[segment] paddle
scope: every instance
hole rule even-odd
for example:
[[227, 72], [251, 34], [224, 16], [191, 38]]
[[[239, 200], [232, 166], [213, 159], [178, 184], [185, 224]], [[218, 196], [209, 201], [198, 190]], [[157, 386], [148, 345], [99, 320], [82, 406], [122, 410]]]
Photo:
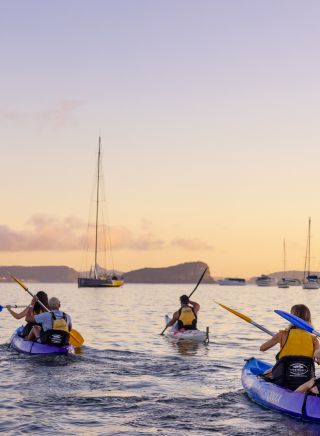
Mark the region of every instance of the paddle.
[[247, 316], [241, 313], [222, 304], [221, 304], [214, 300], [214, 302], [235, 315], [239, 317], [245, 321], [249, 323], [268, 334], [271, 336], [274, 336], [274, 334], [263, 326], [257, 323]]
[[[80, 333], [74, 329], [73, 329], [69, 332], [70, 336], [70, 343], [75, 347], [79, 347], [84, 343], [84, 339]], [[11, 274], [10, 275], [14, 281], [15, 280], [25, 291], [29, 293], [30, 296], [34, 297], [34, 296], [24, 284], [18, 279]], [[42, 302], [38, 300], [38, 302], [45, 311], [49, 312], [49, 310]]]
[[[209, 267], [206, 267], [201, 276], [192, 292], [190, 293], [189, 298], [191, 297], [198, 287], [202, 280], [208, 268]], [[163, 335], [166, 330], [168, 326], [166, 326], [162, 332], [161, 331], [160, 335]]]
[[287, 320], [292, 324], [315, 335], [320, 337], [320, 332], [319, 332], [313, 328], [310, 324], [299, 317], [297, 316], [281, 310], [274, 310], [274, 312]]
[[[26, 305], [10, 305], [10, 308], [26, 308]], [[9, 305], [1, 305], [0, 306], [0, 311], [1, 313], [3, 309], [7, 309], [7, 307], [5, 307]]]

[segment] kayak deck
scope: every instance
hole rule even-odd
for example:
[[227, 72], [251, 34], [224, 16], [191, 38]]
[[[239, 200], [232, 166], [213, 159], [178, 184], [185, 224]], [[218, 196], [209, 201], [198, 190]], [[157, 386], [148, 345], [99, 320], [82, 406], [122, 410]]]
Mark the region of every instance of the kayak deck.
[[[167, 334], [167, 338], [172, 341], [176, 342], [183, 341], [189, 341], [203, 343], [201, 342], [208, 343], [209, 341], [209, 327], [207, 327], [206, 331], [194, 330], [177, 329], [177, 325], [173, 325], [170, 330], [168, 330]], [[166, 324], [168, 323], [170, 319], [168, 315], [167, 316], [166, 314], [165, 319]]]
[[27, 354], [42, 355], [48, 355], [50, 354], [57, 355], [74, 354], [74, 346], [70, 345], [59, 347], [51, 345], [38, 343], [36, 342], [24, 340], [21, 336], [18, 335], [19, 329], [12, 335], [10, 342], [10, 347], [15, 350], [21, 353]]
[[264, 371], [272, 367], [272, 365], [258, 359], [250, 358], [243, 367], [241, 379], [243, 387], [251, 400], [266, 408], [280, 412], [293, 417], [312, 422], [320, 423], [320, 397], [309, 394], [307, 396], [303, 393], [294, 392], [270, 382], [266, 382], [263, 378], [259, 377]]

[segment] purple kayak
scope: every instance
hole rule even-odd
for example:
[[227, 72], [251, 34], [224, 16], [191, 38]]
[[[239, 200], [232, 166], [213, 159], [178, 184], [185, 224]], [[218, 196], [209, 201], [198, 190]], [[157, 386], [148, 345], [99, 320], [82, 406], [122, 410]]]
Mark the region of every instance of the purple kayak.
[[71, 345], [60, 347], [29, 341], [24, 340], [18, 333], [21, 331], [21, 327], [14, 332], [11, 338], [10, 343], [10, 347], [17, 351], [21, 353], [36, 355], [57, 355], [74, 354], [74, 347]]
[[304, 393], [297, 393], [263, 380], [260, 376], [264, 371], [272, 367], [272, 365], [257, 359], [251, 358], [245, 364], [242, 371], [242, 383], [245, 390], [250, 399], [262, 406], [302, 420], [311, 421], [320, 424], [320, 396], [308, 394], [306, 397]]

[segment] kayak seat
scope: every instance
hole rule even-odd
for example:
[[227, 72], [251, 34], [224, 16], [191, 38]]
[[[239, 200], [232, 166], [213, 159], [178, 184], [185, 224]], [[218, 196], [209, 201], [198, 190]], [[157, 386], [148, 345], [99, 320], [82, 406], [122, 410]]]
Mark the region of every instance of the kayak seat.
[[21, 326], [16, 330], [16, 334], [21, 337], [23, 337], [24, 327], [25, 326]]
[[53, 345], [62, 347], [68, 345], [69, 343], [69, 333], [64, 331], [56, 330], [51, 329], [41, 333], [40, 340], [41, 344]]
[[315, 376], [315, 367], [313, 359], [309, 357], [303, 356], [285, 356], [280, 359], [272, 369], [272, 376], [264, 379], [280, 386], [285, 387], [291, 390], [294, 390], [304, 383], [308, 381]]

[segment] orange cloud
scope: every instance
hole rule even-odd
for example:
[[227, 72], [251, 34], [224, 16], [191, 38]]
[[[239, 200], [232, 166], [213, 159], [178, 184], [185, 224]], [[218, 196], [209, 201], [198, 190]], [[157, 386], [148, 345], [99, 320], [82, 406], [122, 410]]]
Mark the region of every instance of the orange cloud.
[[72, 250], [77, 250], [81, 248], [81, 243], [83, 223], [75, 218], [70, 217], [63, 219], [54, 218], [39, 214], [31, 217], [27, 224], [31, 227], [31, 230], [17, 231], [10, 229], [8, 226], [0, 225], [0, 251], [50, 251], [55, 250], [59, 251]]
[[[27, 226], [26, 230], [20, 231], [14, 230], [5, 225], [0, 225], [0, 251], [16, 252], [21, 251], [76, 251], [84, 249], [84, 241], [87, 247], [93, 247], [93, 243], [95, 236], [95, 230], [94, 226], [88, 226], [81, 220], [75, 217], [70, 216], [63, 219], [42, 214], [35, 214], [26, 222]], [[211, 250], [211, 246], [197, 239], [175, 239], [170, 242], [167, 242], [153, 234], [151, 231], [146, 231], [136, 234], [124, 226], [111, 226], [109, 231], [108, 227], [103, 227], [101, 233], [99, 250], [106, 249], [111, 245], [113, 249], [118, 250], [124, 249], [129, 250], [146, 251], [166, 249], [176, 247], [186, 250]]]

